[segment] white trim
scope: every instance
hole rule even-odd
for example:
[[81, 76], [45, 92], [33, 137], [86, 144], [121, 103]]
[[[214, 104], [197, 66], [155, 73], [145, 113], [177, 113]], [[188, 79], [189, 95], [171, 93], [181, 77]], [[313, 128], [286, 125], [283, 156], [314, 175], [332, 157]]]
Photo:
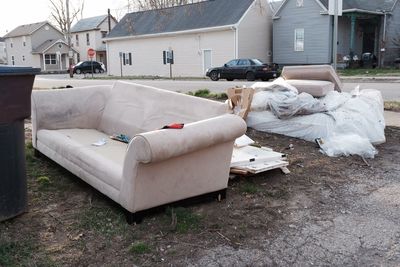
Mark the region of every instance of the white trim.
[[43, 70], [46, 71], [46, 67], [45, 58], [45, 53], [42, 54], [43, 60]]
[[108, 75], [110, 75], [110, 68], [109, 53], [110, 55], [109, 50], [109, 45], [106, 41], [105, 45], [106, 43], [106, 53], [107, 63], [106, 70]]
[[[342, 12], [345, 13], [357, 12], [366, 14], [383, 15], [384, 15], [384, 12], [378, 11], [371, 11], [359, 9], [347, 9], [342, 11]], [[328, 15], [328, 11], [323, 11], [319, 13], [322, 15]], [[386, 14], [391, 14], [391, 12], [386, 12]]]
[[133, 36], [113, 37], [109, 38], [104, 38], [103, 41], [108, 41], [121, 40], [132, 39], [153, 38], [164, 36], [179, 35], [194, 33], [200, 33], [217, 31], [228, 30], [232, 30], [235, 25], [224, 25], [226, 26], [221, 26], [205, 28], [201, 28], [189, 30], [180, 31], [150, 34], [139, 35]]
[[233, 28], [234, 32], [234, 47], [235, 45], [234, 57], [235, 59], [238, 58], [239, 50], [239, 32], [238, 27], [235, 27]]
[[[45, 53], [55, 45], [55, 44], [62, 43], [66, 45], [68, 48], [68, 44], [64, 41], [61, 39], [60, 39], [56, 41], [52, 44], [51, 44], [41, 52], [40, 51], [38, 52], [33, 52], [33, 54], [43, 54]], [[71, 49], [75, 51], [77, 53], [79, 52], [71, 46]]]
[[204, 57], [205, 53], [203, 52], [208, 51], [210, 51], [210, 57], [211, 55], [210, 60], [211, 66], [209, 67], [212, 67], [213, 66], [212, 61], [213, 63], [213, 58], [212, 51], [214, 50], [210, 49], [202, 49], [202, 71], [204, 75], [206, 74], [205, 63], [205, 55]]
[[328, 11], [328, 9], [318, 0], [315, 1], [320, 5], [323, 10], [324, 11]]
[[[273, 18], [281, 18], [278, 15], [283, 7], [288, 1], [289, 0], [283, 0], [282, 4], [279, 7], [273, 16]], [[317, 3], [323, 10], [322, 12], [328, 12], [328, 9], [322, 4], [320, 0], [315, 0]]]

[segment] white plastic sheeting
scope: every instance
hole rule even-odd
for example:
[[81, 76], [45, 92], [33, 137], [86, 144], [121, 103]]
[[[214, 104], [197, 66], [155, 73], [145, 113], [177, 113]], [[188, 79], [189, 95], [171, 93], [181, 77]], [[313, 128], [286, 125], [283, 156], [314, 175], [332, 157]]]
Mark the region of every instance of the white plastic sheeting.
[[[373, 89], [367, 89], [359, 91], [357, 87], [352, 93], [329, 92], [325, 97], [317, 99], [314, 98], [307, 103], [307, 98], [303, 98], [298, 95], [296, 91], [280, 89], [276, 91], [276, 86], [271, 87], [266, 83], [266, 91], [261, 91], [255, 94], [253, 98], [252, 109], [247, 118], [247, 126], [262, 131], [276, 133], [299, 138], [310, 141], [314, 141], [318, 138], [322, 138], [324, 141], [323, 151], [330, 156], [349, 155], [358, 155], [369, 158], [373, 158], [377, 151], [371, 149], [372, 144], [377, 144], [385, 142], [384, 130], [385, 126], [383, 107], [383, 100], [380, 92]], [[288, 105], [288, 99], [278, 102], [283, 92], [290, 94], [293, 106]], [[287, 106], [286, 110], [283, 108], [280, 108], [286, 112], [284, 116], [280, 115], [281, 119], [276, 115], [282, 111], [271, 109], [271, 105], [281, 107]], [[285, 87], [285, 81], [279, 81], [279, 87]], [[298, 106], [303, 107], [302, 111], [298, 113]], [[295, 115], [298, 114], [303, 114], [308, 112], [314, 114], [306, 115]], [[260, 83], [256, 83], [258, 88], [262, 87]]]

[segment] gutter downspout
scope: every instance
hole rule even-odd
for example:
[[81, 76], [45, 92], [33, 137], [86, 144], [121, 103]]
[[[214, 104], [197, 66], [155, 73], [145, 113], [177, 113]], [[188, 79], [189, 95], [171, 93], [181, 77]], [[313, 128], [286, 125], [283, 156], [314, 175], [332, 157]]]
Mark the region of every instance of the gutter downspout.
[[231, 28], [234, 32], [234, 58], [237, 59], [238, 57], [238, 41], [239, 43], [238, 38], [238, 27], [236, 26], [232, 26]]
[[106, 64], [107, 63], [106, 67], [107, 75], [111, 75], [110, 72], [110, 64], [111, 66], [109, 58], [110, 57], [109, 54], [110, 54], [109, 51], [109, 46], [108, 42], [104, 42], [106, 43], [106, 62], [107, 60]]
[[385, 60], [386, 44], [386, 32], [387, 16], [387, 12], [385, 11], [383, 11], [384, 15], [384, 20], [383, 31], [383, 35], [381, 51], [381, 67], [385, 66], [384, 65]]

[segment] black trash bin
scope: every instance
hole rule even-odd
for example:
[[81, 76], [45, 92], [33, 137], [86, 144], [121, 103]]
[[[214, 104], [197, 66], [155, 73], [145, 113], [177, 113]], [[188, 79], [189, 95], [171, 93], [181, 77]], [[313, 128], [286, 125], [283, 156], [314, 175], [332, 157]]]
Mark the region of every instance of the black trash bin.
[[22, 67], [0, 66], [0, 222], [18, 215], [26, 211], [27, 205], [27, 192], [26, 177], [25, 156], [24, 119], [30, 117], [31, 111], [31, 93], [35, 75], [40, 72], [40, 68]]

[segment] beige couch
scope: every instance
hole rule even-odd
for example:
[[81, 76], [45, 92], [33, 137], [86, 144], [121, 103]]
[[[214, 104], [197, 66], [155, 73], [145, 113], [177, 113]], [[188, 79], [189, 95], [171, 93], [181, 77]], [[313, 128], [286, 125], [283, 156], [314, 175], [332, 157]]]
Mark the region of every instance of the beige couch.
[[[143, 211], [161, 205], [209, 193], [224, 194], [227, 187], [229, 171], [234, 140], [246, 132], [246, 123], [239, 117], [228, 113], [228, 108], [226, 104], [150, 87], [117, 81], [113, 86], [95, 86], [70, 89], [34, 91], [32, 95], [32, 142], [35, 149], [56, 162], [119, 204], [128, 211], [128, 222], [140, 221]], [[121, 133], [133, 137], [129, 144], [111, 140], [108, 136]], [[186, 123], [182, 130], [171, 129], [159, 130], [164, 126], [176, 122]], [[103, 147], [91, 145], [103, 138], [108, 142]]]

